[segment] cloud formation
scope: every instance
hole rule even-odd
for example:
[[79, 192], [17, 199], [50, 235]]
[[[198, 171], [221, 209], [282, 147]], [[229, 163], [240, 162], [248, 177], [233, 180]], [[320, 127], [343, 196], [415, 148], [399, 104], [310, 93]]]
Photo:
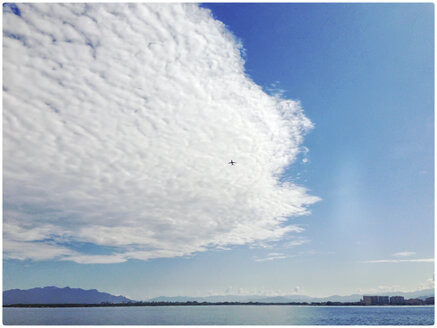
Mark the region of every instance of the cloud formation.
[[434, 278], [428, 278], [427, 280], [415, 288], [409, 289], [402, 288], [402, 287], [398, 285], [386, 286], [383, 285], [376, 288], [359, 289], [357, 293], [372, 293], [393, 292], [414, 292], [429, 289], [433, 289], [434, 287]]
[[288, 257], [282, 253], [271, 253], [267, 254], [267, 257], [254, 259], [257, 262], [270, 261], [275, 260], [284, 259]]
[[[296, 160], [304, 135], [312, 126], [297, 102], [268, 95], [245, 75], [240, 45], [219, 21], [213, 19], [209, 11], [193, 4], [20, 4], [16, 7], [5, 5], [3, 16], [3, 108], [4, 258], [43, 260], [55, 259], [87, 263], [112, 263], [135, 259], [183, 256], [212, 248], [275, 241], [296, 230], [289, 218], [309, 213], [307, 207], [318, 200], [303, 187], [279, 179], [284, 169]], [[236, 167], [225, 164], [232, 159], [237, 162]]]
[[427, 263], [432, 263], [434, 262], [434, 258], [423, 258], [421, 259], [390, 259], [374, 260], [362, 261], [362, 263], [403, 263], [410, 262]]

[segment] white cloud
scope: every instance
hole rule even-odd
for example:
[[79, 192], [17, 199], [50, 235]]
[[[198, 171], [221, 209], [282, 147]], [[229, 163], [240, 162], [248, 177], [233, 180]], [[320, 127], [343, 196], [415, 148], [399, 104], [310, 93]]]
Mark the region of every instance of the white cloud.
[[257, 262], [269, 261], [283, 259], [289, 257], [281, 253], [268, 253], [266, 257], [262, 258], [258, 258], [254, 260]]
[[56, 245], [52, 243], [34, 242], [26, 242], [4, 239], [3, 244], [3, 250], [8, 258], [12, 258], [20, 260], [44, 260], [57, 259], [62, 258], [66, 256], [70, 256], [74, 255], [74, 252], [67, 248]]
[[232, 249], [228, 247], [218, 246], [215, 248], [218, 250], [220, 250], [227, 251]]
[[419, 286], [418, 290], [430, 289], [434, 289], [434, 278], [428, 278], [426, 281]]
[[398, 263], [417, 262], [427, 262], [431, 263], [434, 262], [434, 258], [423, 258], [421, 259], [389, 259], [375, 260], [361, 261], [361, 263]]
[[369, 293], [379, 293], [390, 292], [394, 292], [398, 291], [399, 292], [403, 292], [403, 291], [399, 285], [389, 286], [388, 286], [381, 285], [376, 288], [372, 288], [358, 289], [358, 293], [364, 294]]
[[303, 239], [298, 239], [292, 240], [286, 243], [284, 246], [289, 248], [299, 246], [307, 243], [310, 242], [309, 240], [305, 239], [301, 238]]
[[[304, 135], [312, 126], [297, 102], [267, 95], [245, 75], [239, 45], [221, 22], [214, 20], [208, 11], [191, 4], [19, 4], [21, 18], [6, 9], [3, 16], [3, 110], [4, 258], [72, 260], [81, 263], [110, 263], [136, 259], [183, 256], [215, 247], [221, 247], [279, 240], [297, 229], [289, 221], [290, 217], [308, 214], [307, 206], [317, 201], [304, 187], [278, 180], [285, 168], [296, 160]], [[116, 247], [111, 254], [103, 255], [72, 248], [73, 243], [89, 243], [104, 247]], [[232, 167], [226, 164], [231, 158], [239, 164]]]
[[304, 145], [301, 150], [302, 156], [303, 154], [302, 163], [305, 164], [309, 162], [308, 156], [309, 150], [309, 148], [305, 147]]
[[416, 254], [416, 252], [409, 251], [406, 251], [402, 252], [394, 253], [393, 256], [398, 257], [407, 257], [412, 256]]
[[376, 288], [358, 289], [358, 293], [372, 293], [393, 292], [412, 292], [419, 291], [427, 289], [433, 289], [434, 287], [434, 278], [430, 278], [426, 280], [426, 281], [415, 288], [405, 289], [398, 285], [389, 286], [385, 286], [383, 285]]
[[277, 97], [282, 97], [287, 90], [283, 89], [279, 87], [279, 81], [277, 81], [265, 87], [265, 90], [271, 95]]

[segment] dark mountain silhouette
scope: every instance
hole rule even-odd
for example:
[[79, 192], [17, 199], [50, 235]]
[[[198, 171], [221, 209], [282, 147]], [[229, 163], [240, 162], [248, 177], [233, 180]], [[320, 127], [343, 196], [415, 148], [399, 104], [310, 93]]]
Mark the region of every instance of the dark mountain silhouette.
[[50, 287], [36, 288], [25, 290], [16, 289], [8, 290], [3, 292], [3, 305], [16, 304], [93, 304], [99, 304], [103, 302], [114, 303], [126, 303], [132, 301], [127, 298], [122, 296], [116, 296], [106, 293], [100, 292], [94, 289], [90, 290], [85, 290], [78, 288], [72, 288], [68, 287], [62, 288], [51, 286]]

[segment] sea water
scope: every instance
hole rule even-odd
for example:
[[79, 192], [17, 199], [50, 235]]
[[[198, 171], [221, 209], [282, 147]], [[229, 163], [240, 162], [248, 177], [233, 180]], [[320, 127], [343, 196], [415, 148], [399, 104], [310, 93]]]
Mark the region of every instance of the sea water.
[[209, 305], [207, 306], [153, 306], [131, 307], [95, 307], [73, 308], [3, 308], [3, 323], [7, 325], [434, 325], [434, 306], [301, 306], [279, 305]]

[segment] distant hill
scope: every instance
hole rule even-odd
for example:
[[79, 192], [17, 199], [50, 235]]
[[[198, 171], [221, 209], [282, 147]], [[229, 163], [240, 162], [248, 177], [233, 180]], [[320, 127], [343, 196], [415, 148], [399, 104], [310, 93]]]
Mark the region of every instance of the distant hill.
[[116, 296], [106, 293], [100, 292], [94, 289], [90, 290], [85, 290], [78, 288], [71, 288], [69, 287], [61, 288], [50, 286], [51, 287], [36, 288], [25, 290], [16, 289], [8, 290], [3, 292], [3, 305], [18, 304], [72, 304], [76, 303], [85, 304], [99, 304], [103, 302], [116, 303], [126, 303], [132, 301], [127, 298], [122, 296]]
[[[363, 294], [354, 294], [352, 295], [343, 296], [337, 295], [333, 295], [328, 297], [320, 298], [301, 295], [292, 295], [269, 297], [258, 295], [247, 295], [243, 296], [237, 295], [222, 295], [203, 297], [175, 296], [177, 297], [160, 296], [150, 299], [147, 301], [156, 302], [186, 302], [190, 301], [205, 302], [259, 302], [276, 303], [299, 302], [329, 302], [327, 301], [336, 302], [358, 302], [363, 296]], [[434, 289], [428, 289], [412, 292], [367, 293], [365, 295], [403, 296], [407, 299], [412, 298], [419, 298], [423, 299], [429, 297], [434, 296]]]

